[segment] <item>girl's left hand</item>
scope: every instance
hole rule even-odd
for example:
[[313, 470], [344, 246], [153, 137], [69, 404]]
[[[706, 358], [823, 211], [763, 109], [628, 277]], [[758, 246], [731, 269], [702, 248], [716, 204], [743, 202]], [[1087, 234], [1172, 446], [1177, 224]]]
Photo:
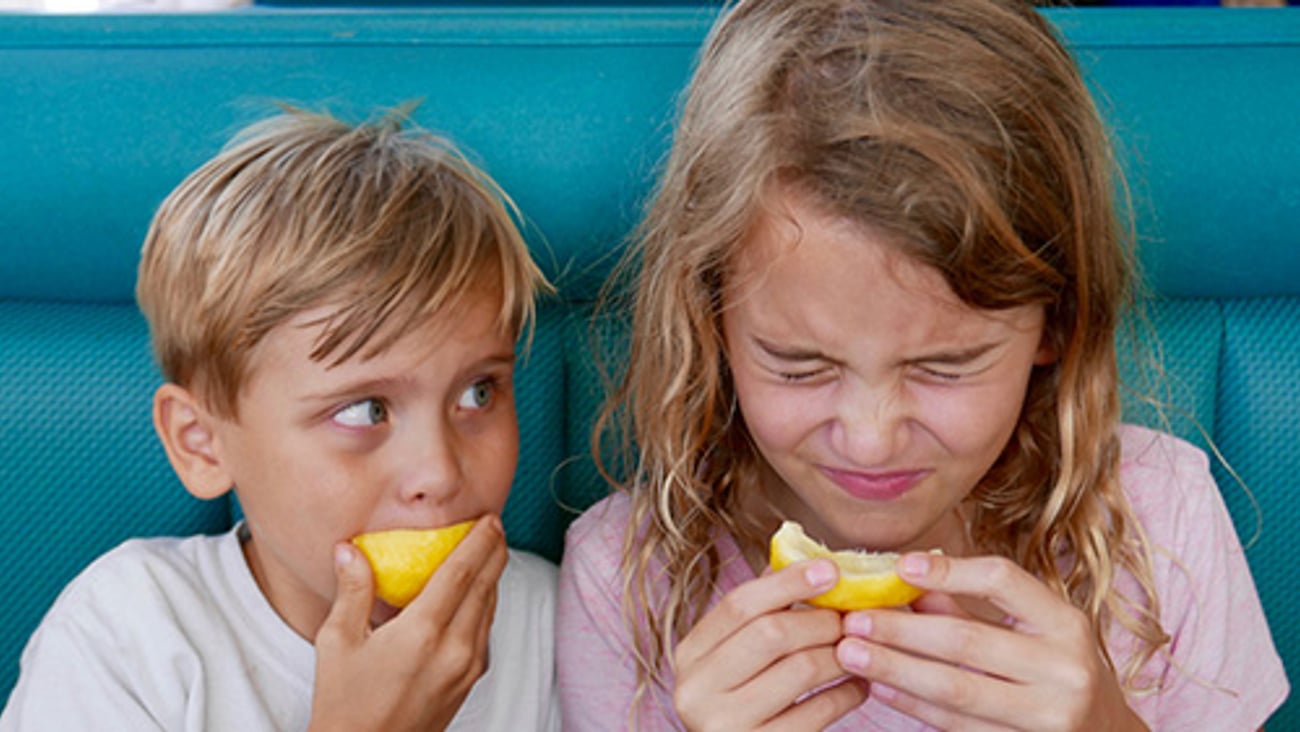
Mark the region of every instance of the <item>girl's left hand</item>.
[[[998, 557], [955, 558], [924, 554], [908, 554], [899, 561], [899, 573], [909, 582], [930, 592], [913, 606], [915, 613], [888, 610], [857, 611], [844, 616], [845, 638], [837, 645], [837, 658], [846, 671], [871, 681], [873, 697], [936, 728], [968, 730], [1143, 730], [1148, 729], [1127, 704], [1116, 677], [1105, 662], [1087, 616], [1012, 561]], [[962, 610], [953, 598], [965, 596], [989, 602], [1007, 616], [1002, 625], [983, 621]]]

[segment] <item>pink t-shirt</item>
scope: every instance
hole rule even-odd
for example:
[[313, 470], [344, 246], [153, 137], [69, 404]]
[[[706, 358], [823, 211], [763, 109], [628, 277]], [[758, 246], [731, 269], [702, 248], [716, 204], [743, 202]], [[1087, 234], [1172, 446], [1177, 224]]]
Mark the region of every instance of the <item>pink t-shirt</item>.
[[[1158, 653], [1144, 670], [1165, 680], [1161, 692], [1129, 699], [1131, 705], [1153, 730], [1256, 730], [1286, 698], [1290, 687], [1269, 631], [1241, 546], [1202, 451], [1171, 436], [1138, 427], [1121, 427], [1122, 450], [1121, 483], [1154, 550], [1154, 579], [1161, 603], [1162, 625], [1171, 638], [1167, 653]], [[557, 662], [564, 730], [572, 732], [626, 728], [637, 681], [630, 633], [623, 620], [620, 555], [631, 502], [618, 493], [591, 508], [568, 529], [557, 610]], [[917, 732], [931, 728], [871, 698], [827, 729]], [[652, 688], [636, 709], [637, 730], [681, 729], [671, 703], [671, 692]], [[715, 599], [755, 576], [730, 535], [718, 536], [721, 565]], [[1108, 636], [1109, 648], [1120, 665], [1134, 639], [1115, 623]]]

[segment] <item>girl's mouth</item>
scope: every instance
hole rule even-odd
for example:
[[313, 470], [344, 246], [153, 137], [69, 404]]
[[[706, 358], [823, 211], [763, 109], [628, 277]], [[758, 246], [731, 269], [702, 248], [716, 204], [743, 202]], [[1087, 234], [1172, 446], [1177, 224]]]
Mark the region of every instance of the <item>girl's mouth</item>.
[[889, 501], [898, 499], [907, 493], [932, 472], [928, 470], [914, 470], [868, 473], [842, 470], [821, 466], [822, 472], [833, 482], [848, 494], [861, 500], [880, 501]]

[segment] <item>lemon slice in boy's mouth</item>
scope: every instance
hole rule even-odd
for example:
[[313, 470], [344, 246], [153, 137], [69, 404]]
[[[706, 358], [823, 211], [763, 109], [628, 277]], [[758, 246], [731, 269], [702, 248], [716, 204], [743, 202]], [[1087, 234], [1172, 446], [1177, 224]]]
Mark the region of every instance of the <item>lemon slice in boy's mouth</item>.
[[833, 551], [807, 536], [802, 526], [796, 522], [786, 520], [770, 540], [770, 564], [775, 571], [799, 561], [820, 558], [831, 559], [838, 567], [839, 579], [836, 585], [826, 592], [806, 601], [810, 605], [844, 611], [906, 605], [920, 597], [924, 591], [903, 581], [895, 571], [895, 563], [900, 555], [893, 553], [875, 553], [851, 550]]
[[465, 536], [475, 522], [471, 520], [449, 526], [432, 529], [396, 529], [360, 534], [352, 539], [352, 543], [360, 549], [371, 565], [375, 580], [376, 595], [391, 606], [399, 608], [404, 607], [418, 595], [437, 568]]

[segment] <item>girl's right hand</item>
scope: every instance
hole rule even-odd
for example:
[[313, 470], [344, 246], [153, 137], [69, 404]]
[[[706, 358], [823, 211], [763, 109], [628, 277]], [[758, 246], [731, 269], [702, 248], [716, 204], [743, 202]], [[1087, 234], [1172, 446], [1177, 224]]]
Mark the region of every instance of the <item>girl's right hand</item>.
[[451, 722], [472, 687], [487, 668], [488, 637], [495, 611], [498, 581], [509, 557], [499, 518], [489, 515], [480, 519], [439, 568], [419, 595], [393, 619], [373, 630], [370, 623], [374, 587], [368, 563], [356, 548], [343, 542], [336, 549], [337, 597], [316, 638], [317, 662], [310, 732], [380, 730], [442, 730]]
[[866, 685], [854, 679], [827, 688], [823, 687], [846, 676], [835, 657], [835, 646], [842, 637], [841, 618], [836, 611], [792, 605], [817, 595], [834, 585], [838, 576], [835, 565], [825, 559], [798, 563], [745, 583], [730, 592], [702, 617], [675, 649], [676, 685], [673, 699], [678, 715], [689, 730], [820, 730], [866, 700]]

